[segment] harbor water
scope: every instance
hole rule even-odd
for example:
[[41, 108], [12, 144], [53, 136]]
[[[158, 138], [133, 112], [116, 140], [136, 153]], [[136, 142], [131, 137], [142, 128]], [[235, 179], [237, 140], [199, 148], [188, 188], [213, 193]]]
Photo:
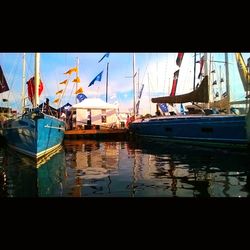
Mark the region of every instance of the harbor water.
[[142, 141], [125, 141], [65, 140], [62, 148], [57, 152], [37, 165], [29, 158], [17, 153], [6, 147], [0, 147], [0, 197], [240, 197], [250, 197], [250, 157], [249, 150], [232, 151], [225, 149], [218, 149], [146, 140]]

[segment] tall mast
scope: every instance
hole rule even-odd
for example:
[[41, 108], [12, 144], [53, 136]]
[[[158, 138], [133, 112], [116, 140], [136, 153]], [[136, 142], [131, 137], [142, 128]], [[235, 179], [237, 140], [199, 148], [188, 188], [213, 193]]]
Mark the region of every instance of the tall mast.
[[[79, 76], [79, 59], [77, 56], [76, 61], [76, 65], [77, 69], [76, 74], [76, 80]], [[78, 88], [78, 86], [77, 81], [75, 84], [76, 84], [76, 92]], [[77, 105], [77, 94], [76, 96], [75, 102]]]
[[39, 91], [40, 75], [40, 53], [35, 53], [35, 81], [34, 79], [35, 85], [35, 93], [33, 105], [34, 108], [38, 107], [39, 103]]
[[194, 71], [193, 84], [193, 90], [195, 90], [195, 86], [196, 74], [196, 53], [194, 53]]
[[23, 53], [23, 65], [22, 80], [22, 100], [21, 98], [22, 102], [22, 113], [24, 113], [25, 107], [25, 85], [26, 79], [25, 75], [26, 71], [26, 61], [25, 57], [26, 55], [27, 54]]
[[106, 80], [106, 102], [108, 102], [108, 75], [109, 65], [109, 61], [107, 64]]
[[133, 53], [133, 73], [132, 71], [133, 79], [133, 109], [134, 119], [136, 115], [135, 112], [136, 114], [135, 109], [136, 109], [135, 106], [136, 105], [135, 102], [136, 102], [135, 97], [135, 53]]
[[229, 70], [228, 57], [228, 53], [225, 53], [225, 68], [226, 78], [225, 76], [226, 80], [225, 78], [226, 82], [226, 90], [229, 101], [229, 106], [227, 112], [228, 113], [230, 113], [230, 99], [231, 101], [230, 94], [230, 88], [229, 83], [230, 85], [229, 78]]

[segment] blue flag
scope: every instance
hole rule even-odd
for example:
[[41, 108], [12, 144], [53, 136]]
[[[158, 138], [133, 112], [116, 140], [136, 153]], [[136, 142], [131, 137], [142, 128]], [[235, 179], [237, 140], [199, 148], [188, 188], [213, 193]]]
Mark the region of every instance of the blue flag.
[[79, 101], [80, 102], [87, 98], [87, 96], [81, 93], [77, 95], [77, 98]]
[[95, 81], [101, 81], [102, 77], [102, 75], [103, 71], [101, 72], [92, 80], [88, 86], [89, 87], [94, 84]]
[[98, 62], [99, 64], [106, 56], [108, 58], [110, 53], [106, 53]]
[[185, 112], [182, 102], [180, 105], [180, 113], [184, 114]]
[[166, 104], [164, 103], [160, 103], [159, 106], [161, 110], [161, 111], [165, 113], [166, 112], [168, 112], [168, 108]]

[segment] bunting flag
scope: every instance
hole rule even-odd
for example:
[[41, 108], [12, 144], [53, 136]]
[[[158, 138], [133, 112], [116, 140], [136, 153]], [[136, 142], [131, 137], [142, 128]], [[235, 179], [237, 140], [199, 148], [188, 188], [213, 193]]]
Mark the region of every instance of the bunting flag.
[[179, 66], [180, 68], [181, 65], [184, 54], [185, 53], [180, 53], [179, 51], [176, 61], [177, 66]]
[[63, 90], [60, 90], [56, 92], [56, 95], [59, 94], [63, 93]]
[[2, 93], [8, 91], [9, 89], [8, 85], [2, 70], [1, 65], [0, 67], [0, 93]]
[[67, 79], [63, 81], [58, 84], [67, 84], [68, 80]]
[[168, 107], [166, 103], [159, 103], [158, 105], [162, 112], [164, 113], [168, 112]]
[[138, 99], [140, 99], [144, 88], [144, 84], [142, 84], [138, 97]]
[[200, 71], [198, 77], [199, 80], [202, 75], [202, 73], [204, 62], [204, 56], [202, 56], [200, 60]]
[[94, 84], [95, 81], [101, 81], [102, 77], [103, 71], [101, 72], [92, 80], [88, 86], [89, 87]]
[[180, 107], [180, 113], [184, 114], [185, 112], [183, 104], [181, 102]]
[[65, 74], [69, 74], [70, 75], [74, 72], [78, 72], [78, 68], [76, 67], [74, 68], [69, 69], [67, 72], [63, 73]]
[[73, 82], [80, 83], [80, 78], [78, 76], [73, 80], [71, 81]]
[[100, 63], [106, 56], [108, 58], [110, 53], [108, 53], [104, 54], [104, 56], [97, 62]]
[[75, 94], [79, 94], [83, 92], [83, 90], [81, 86], [75, 93]]
[[58, 98], [53, 101], [54, 103], [58, 103], [60, 99]]
[[80, 102], [87, 98], [87, 96], [82, 93], [81, 93], [77, 95], [77, 98], [79, 101]]
[[170, 95], [171, 96], [175, 96], [177, 85], [179, 73], [179, 70], [177, 70], [176, 72], [175, 70], [174, 76], [172, 88]]
[[[35, 93], [35, 89], [34, 78], [33, 76], [32, 79], [31, 77], [27, 83], [26, 83], [28, 86], [28, 95], [29, 99], [33, 105], [33, 98]], [[39, 87], [39, 91], [38, 92], [39, 96], [40, 96], [43, 90], [43, 83], [40, 79]]]

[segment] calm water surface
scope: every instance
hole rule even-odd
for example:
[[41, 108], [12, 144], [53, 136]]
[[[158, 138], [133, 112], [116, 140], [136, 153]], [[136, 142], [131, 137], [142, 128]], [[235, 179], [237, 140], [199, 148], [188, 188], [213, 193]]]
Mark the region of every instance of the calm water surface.
[[121, 141], [108, 141], [80, 140], [78, 141], [65, 141], [63, 148], [38, 166], [30, 159], [5, 148], [0, 148], [0, 197], [246, 197], [250, 196], [250, 151], [232, 152], [228, 150], [222, 150], [163, 143], [164, 142], [144, 141], [131, 142]]

